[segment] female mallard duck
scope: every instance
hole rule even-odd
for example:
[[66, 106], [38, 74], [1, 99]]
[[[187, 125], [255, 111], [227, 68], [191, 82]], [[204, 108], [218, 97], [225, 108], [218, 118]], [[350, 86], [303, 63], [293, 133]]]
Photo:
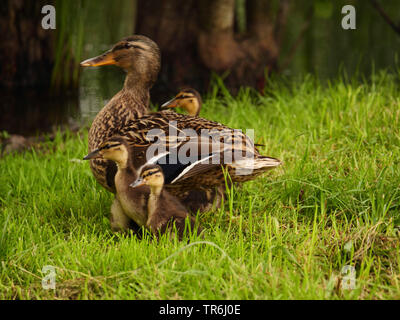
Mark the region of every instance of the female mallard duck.
[[133, 165], [131, 157], [130, 147], [123, 137], [115, 136], [100, 144], [100, 147], [84, 157], [85, 160], [98, 159], [106, 159], [115, 162], [117, 166], [117, 172], [115, 176], [116, 199], [111, 208], [111, 226], [113, 231], [122, 231], [128, 229], [132, 219], [139, 227], [145, 227], [154, 234], [158, 235], [158, 231], [164, 233], [168, 227], [173, 226], [169, 223], [175, 223], [176, 228], [181, 239], [185, 229], [185, 218], [189, 218], [192, 230], [194, 227], [195, 219], [189, 216], [187, 211], [178, 200], [163, 189], [164, 179], [160, 166], [148, 165], [142, 168], [139, 175]]
[[185, 88], [180, 90], [178, 94], [172, 99], [168, 101], [161, 106], [161, 109], [181, 107], [191, 116], [197, 117], [199, 114], [201, 109], [202, 103], [201, 95], [194, 89], [190, 88]]
[[[96, 116], [90, 128], [88, 136], [89, 151], [97, 149], [104, 140], [120, 133], [121, 129], [128, 126], [129, 121], [137, 119], [149, 111], [150, 96], [149, 91], [155, 82], [157, 78], [160, 68], [160, 52], [158, 46], [150, 39], [144, 36], [139, 35], [135, 35], [123, 39], [113, 46], [112, 49], [96, 57], [81, 62], [81, 66], [86, 67], [95, 67], [109, 65], [115, 65], [123, 69], [126, 73], [125, 83], [123, 87], [106, 105]], [[111, 161], [107, 161], [103, 159], [95, 159], [90, 162], [92, 171], [97, 181], [104, 187], [110, 191], [115, 192], [114, 177], [116, 170], [115, 164]]]
[[[134, 168], [138, 168], [151, 160], [162, 167], [165, 177], [165, 188], [176, 196], [192, 210], [208, 210], [215, 199], [220, 199], [222, 189], [225, 185], [226, 176], [221, 168], [221, 164], [229, 172], [232, 182], [242, 182], [254, 179], [258, 175], [281, 164], [278, 159], [262, 156], [255, 147], [251, 139], [239, 130], [232, 129], [219, 123], [201, 118], [179, 114], [170, 110], [146, 114], [149, 102], [149, 90], [157, 78], [160, 67], [160, 55], [158, 47], [153, 41], [143, 36], [133, 36], [121, 40], [109, 51], [99, 56], [82, 62], [82, 66], [116, 65], [124, 69], [127, 73], [124, 86], [97, 115], [89, 131], [89, 152], [97, 149], [103, 141], [114, 135], [124, 136], [131, 147]], [[113, 162], [95, 159], [91, 163], [91, 167], [97, 180], [106, 188], [115, 192], [114, 177], [117, 170]]]

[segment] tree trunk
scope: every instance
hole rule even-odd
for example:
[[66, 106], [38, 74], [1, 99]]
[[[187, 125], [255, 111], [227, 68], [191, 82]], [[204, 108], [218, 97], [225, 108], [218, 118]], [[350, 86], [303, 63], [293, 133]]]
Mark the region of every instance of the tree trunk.
[[269, 0], [247, 0], [246, 4], [247, 22], [247, 31], [244, 35], [235, 33], [235, 0], [171, 0], [161, 2], [157, 0], [138, 0], [138, 11], [136, 33], [148, 36], [158, 43], [162, 52], [162, 68], [158, 83], [152, 94], [164, 99], [166, 94], [172, 94], [181, 86], [191, 86], [203, 91], [208, 87], [211, 71], [221, 75], [228, 72], [225, 83], [234, 92], [241, 86], [263, 87], [265, 73], [277, 69], [277, 62], [280, 51], [280, 46], [289, 7], [288, 0], [281, 0], [275, 18], [271, 9]]
[[42, 6], [49, 4], [53, 4], [54, 1], [44, 0], [34, 1], [12, 0], [3, 0], [0, 12], [0, 46], [0, 86], [8, 88], [27, 87], [49, 87], [50, 83], [53, 64], [53, 45], [54, 30], [44, 30], [41, 25], [42, 15], [41, 10]]

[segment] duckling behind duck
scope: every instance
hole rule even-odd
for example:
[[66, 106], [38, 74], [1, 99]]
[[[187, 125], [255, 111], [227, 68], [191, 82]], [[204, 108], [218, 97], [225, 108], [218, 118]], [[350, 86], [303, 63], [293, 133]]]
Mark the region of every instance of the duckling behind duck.
[[198, 116], [200, 112], [202, 105], [202, 101], [201, 96], [198, 91], [192, 88], [185, 88], [180, 90], [178, 94], [172, 99], [168, 101], [161, 106], [161, 109], [172, 108], [180, 107], [187, 111], [188, 114], [192, 116]]

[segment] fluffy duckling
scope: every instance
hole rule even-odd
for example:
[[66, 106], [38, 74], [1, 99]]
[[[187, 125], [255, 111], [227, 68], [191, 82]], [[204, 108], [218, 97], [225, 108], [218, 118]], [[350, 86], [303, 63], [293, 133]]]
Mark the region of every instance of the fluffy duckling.
[[163, 188], [164, 184], [164, 175], [160, 166], [153, 164], [145, 164], [140, 170], [138, 179], [130, 185], [134, 190], [144, 185], [149, 186], [150, 188], [150, 195], [147, 204], [147, 216], [146, 227], [154, 234], [163, 233], [168, 230], [172, 230], [174, 223], [180, 240], [183, 236], [185, 227], [185, 221], [188, 217], [190, 225], [190, 229], [194, 231], [195, 219], [189, 215], [186, 209], [179, 201], [179, 200], [170, 194]]
[[161, 109], [181, 107], [191, 116], [198, 116], [200, 112], [202, 104], [202, 100], [200, 95], [195, 89], [189, 88], [185, 88], [180, 91], [174, 98], [168, 101], [161, 106]]
[[[134, 168], [132, 161], [130, 157], [129, 146], [125, 139], [119, 136], [114, 136], [100, 145], [100, 147], [84, 157], [84, 160], [97, 159], [101, 158], [115, 162], [117, 166], [117, 172], [115, 176], [116, 198], [111, 208], [111, 227], [113, 231], [121, 231], [129, 229], [131, 220], [132, 220], [140, 227], [146, 227], [154, 234], [158, 235], [159, 230], [162, 233], [171, 227], [168, 222], [175, 222], [180, 239], [183, 235], [185, 227], [185, 218], [189, 216], [183, 205], [174, 197], [167, 192], [163, 190], [164, 178], [161, 168], [159, 166], [149, 165], [144, 166], [139, 176]], [[190, 223], [193, 231], [194, 226], [194, 218], [190, 216]], [[134, 188], [130, 187], [133, 181]]]

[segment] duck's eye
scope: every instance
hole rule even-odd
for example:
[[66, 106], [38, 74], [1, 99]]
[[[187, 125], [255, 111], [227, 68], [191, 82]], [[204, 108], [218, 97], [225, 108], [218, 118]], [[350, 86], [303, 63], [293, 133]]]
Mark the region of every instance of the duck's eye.
[[133, 47], [133, 45], [129, 43], [126, 43], [124, 46], [125, 49], [129, 49], [129, 48]]

